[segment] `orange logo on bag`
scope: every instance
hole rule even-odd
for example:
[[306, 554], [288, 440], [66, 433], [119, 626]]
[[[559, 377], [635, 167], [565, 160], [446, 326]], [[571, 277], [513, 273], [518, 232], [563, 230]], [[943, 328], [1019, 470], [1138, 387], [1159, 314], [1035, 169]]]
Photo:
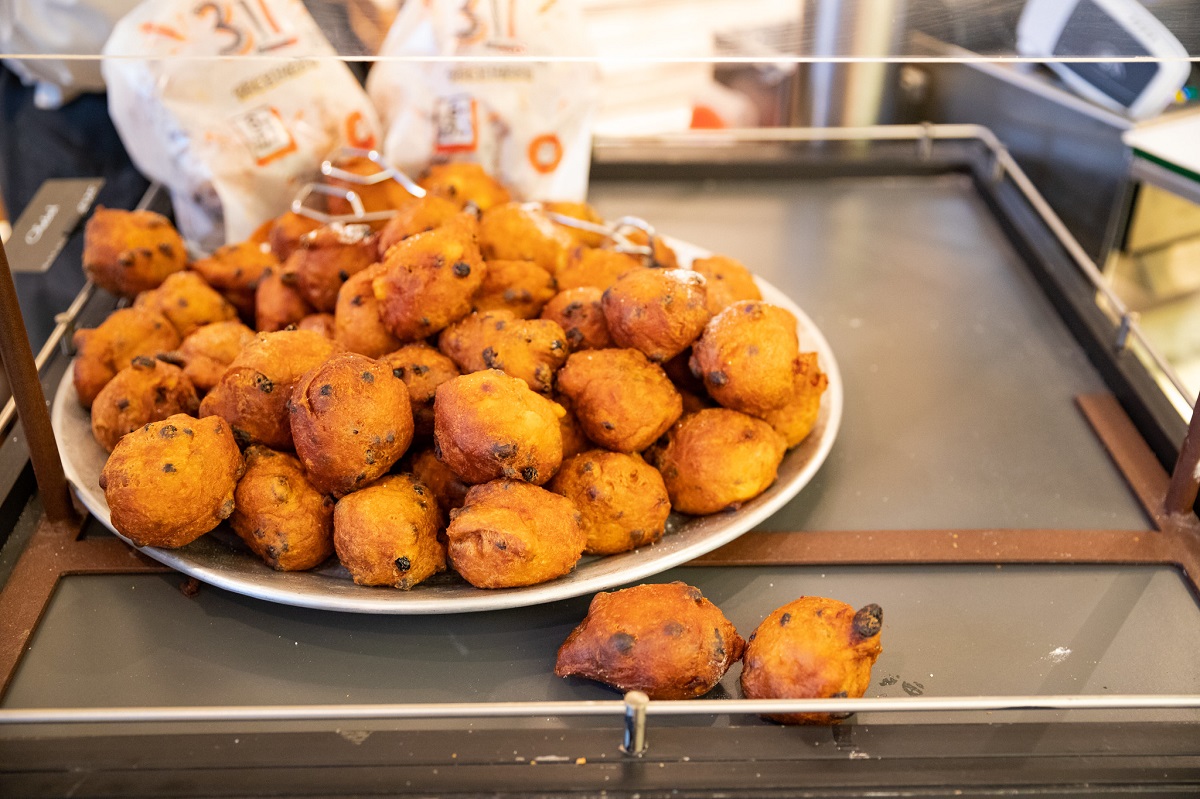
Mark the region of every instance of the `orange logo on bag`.
[[298, 150], [297, 145], [282, 117], [274, 107], [260, 107], [234, 117], [230, 121], [255, 159], [257, 166], [261, 167]]
[[528, 158], [535, 170], [541, 174], [547, 174], [554, 171], [562, 160], [564, 149], [557, 135], [552, 133], [538, 136], [531, 141], [528, 148]]
[[353, 147], [363, 149], [371, 149], [375, 147], [376, 142], [374, 134], [361, 111], [356, 110], [347, 116], [345, 123], [345, 132], [347, 143]]

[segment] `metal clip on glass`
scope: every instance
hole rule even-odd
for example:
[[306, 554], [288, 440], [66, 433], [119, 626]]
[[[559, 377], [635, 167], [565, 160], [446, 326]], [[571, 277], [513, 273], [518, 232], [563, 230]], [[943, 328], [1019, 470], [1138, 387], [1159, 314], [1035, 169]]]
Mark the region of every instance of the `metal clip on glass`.
[[[291, 207], [293, 212], [325, 224], [336, 222], [368, 222], [386, 220], [395, 214], [394, 209], [367, 212], [363, 204], [360, 195], [351, 188], [320, 183], [310, 183], [303, 186], [294, 199]], [[322, 175], [346, 183], [365, 186], [372, 186], [391, 179], [399, 184], [411, 195], [421, 199], [427, 192], [403, 172], [387, 163], [377, 151], [350, 147], [343, 147], [333, 153], [323, 161], [320, 168]], [[310, 200], [315, 194], [342, 198], [349, 204], [351, 211], [347, 214], [331, 214], [310, 204]], [[363, 158], [379, 167], [378, 171], [365, 175], [340, 168], [336, 164], [350, 158]]]
[[[633, 216], [623, 216], [612, 222], [596, 223], [548, 210], [540, 203], [528, 203], [525, 207], [539, 212], [552, 221], [561, 225], [597, 234], [612, 242], [614, 250], [643, 257], [647, 266], [659, 266], [653, 257], [658, 237], [653, 226], [641, 218]], [[646, 234], [648, 243], [642, 246], [630, 240], [625, 234], [630, 230], [639, 230]]]

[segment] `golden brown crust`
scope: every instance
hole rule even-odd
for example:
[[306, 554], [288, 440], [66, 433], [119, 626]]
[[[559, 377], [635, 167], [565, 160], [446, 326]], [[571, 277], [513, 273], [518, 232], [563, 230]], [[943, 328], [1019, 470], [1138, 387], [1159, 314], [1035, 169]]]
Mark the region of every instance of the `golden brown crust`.
[[799, 345], [795, 317], [785, 309], [758, 301], [739, 301], [729, 306], [711, 320], [694, 346], [690, 364], [693, 373], [702, 378], [710, 395], [723, 406], [758, 416], [783, 406], [793, 395]]
[[211, 287], [219, 292], [237, 308], [240, 317], [248, 321], [253, 321], [255, 316], [255, 297], [258, 284], [265, 270], [278, 266], [279, 262], [268, 245], [251, 241], [221, 246], [211, 256], [195, 261], [191, 266]]
[[807, 437], [815, 425], [819, 414], [821, 399], [828, 386], [828, 376], [819, 369], [817, 352], [806, 352], [798, 355], [798, 370], [794, 379], [794, 392], [791, 400], [780, 408], [763, 414], [762, 418], [786, 439], [788, 448], [795, 447]]
[[462, 481], [453, 471], [438, 459], [432, 448], [425, 448], [411, 457], [411, 472], [432, 491], [442, 511], [447, 515], [453, 510], [462, 506], [470, 486]]
[[174, 351], [180, 344], [180, 338], [172, 323], [159, 313], [139, 308], [117, 309], [96, 328], [78, 330], [72, 339], [77, 352], [73, 365], [73, 381], [81, 405], [89, 409], [96, 397], [107, 383], [137, 356], [155, 357], [158, 353]]
[[407, 388], [386, 364], [355, 353], [339, 353], [304, 374], [295, 384], [288, 407], [292, 437], [296, 452], [314, 486], [323, 492], [339, 497], [361, 488], [385, 474], [407, 449], [413, 438], [413, 419]]
[[722, 612], [695, 588], [681, 582], [642, 585], [614, 592], [596, 594], [582, 623], [574, 629], [559, 649], [554, 673], [560, 677], [575, 676], [595, 680], [622, 691], [639, 690], [656, 700], [697, 698], [711, 691], [745, 650], [745, 642]]
[[693, 271], [680, 269], [638, 269], [625, 274], [603, 293], [602, 304], [609, 332], [617, 346], [641, 350], [651, 361], [665, 363], [691, 345], [704, 329], [710, 318], [706, 305], [704, 278]]
[[603, 292], [616, 282], [622, 276], [634, 270], [645, 268], [641, 259], [625, 253], [612, 250], [575, 247], [569, 251], [556, 275], [558, 289], [565, 290], [586, 287], [598, 288]]
[[434, 405], [435, 421], [434, 438], [439, 458], [467, 483], [482, 483], [502, 477], [541, 485], [551, 478], [562, 461], [562, 441], [558, 418], [563, 411], [560, 406], [530, 390], [523, 381], [493, 369], [460, 376], [438, 386]]
[[445, 570], [446, 562], [444, 548], [438, 540], [439, 518], [438, 506], [429, 489], [410, 474], [385, 476], [376, 482], [339, 500], [334, 511], [334, 543], [340, 561], [349, 571], [355, 583], [362, 585], [389, 586], [407, 590], [435, 574]]
[[207, 284], [197, 272], [181, 271], [168, 276], [158, 288], [139, 294], [133, 306], [161, 313], [170, 321], [183, 339], [200, 327], [214, 323], [237, 319], [237, 309], [218, 292]]
[[235, 491], [235, 509], [229, 520], [234, 530], [253, 552], [272, 568], [282, 571], [306, 570], [318, 566], [333, 554], [333, 501], [311, 484], [298, 458], [260, 446], [252, 446], [245, 451], [246, 470]]
[[563, 330], [572, 352], [588, 349], [601, 349], [613, 346], [602, 306], [603, 290], [593, 286], [583, 286], [558, 292], [542, 309], [541, 318], [556, 322]]
[[336, 222], [303, 235], [282, 269], [284, 274], [295, 272], [296, 288], [308, 303], [319, 312], [334, 311], [339, 291], [349, 277], [376, 263], [376, 245], [368, 224], [345, 224]]
[[565, 461], [548, 486], [549, 490], [571, 499], [581, 513], [581, 524], [587, 537], [584, 553], [600, 555], [615, 554], [657, 541], [662, 537], [670, 510], [670, 502], [662, 476], [639, 456], [600, 450], [589, 450]]
[[299, 244], [300, 239], [306, 234], [321, 227], [322, 223], [318, 221], [291, 211], [288, 211], [276, 219], [270, 228], [268, 239], [271, 250], [277, 261], [281, 262], [285, 261]]
[[183, 363], [184, 373], [200, 393], [206, 393], [216, 385], [228, 367], [245, 346], [255, 339], [255, 333], [240, 322], [231, 320], [203, 326], [187, 336], [179, 347], [178, 354]]
[[438, 228], [459, 214], [461, 205], [438, 195], [429, 194], [420, 199], [415, 199], [401, 206], [381, 230], [377, 239], [377, 251], [379, 259], [385, 258], [389, 249], [399, 242], [414, 235]]
[[307, 301], [297, 287], [294, 273], [283, 271], [286, 264], [264, 270], [256, 290], [255, 313], [255, 327], [260, 332], [276, 332], [296, 325], [304, 318], [316, 311]]
[[594, 444], [587, 436], [570, 406], [570, 401], [563, 394], [556, 394], [551, 397], [565, 411], [559, 420], [563, 444], [563, 461], [589, 449], [593, 448]]
[[735, 302], [745, 300], [762, 300], [762, 295], [751, 272], [740, 262], [726, 256], [717, 255], [706, 258], [695, 259], [692, 264], [692, 269], [706, 278], [706, 302], [710, 314], [716, 315]]
[[558, 374], [558, 388], [569, 400], [583, 430], [591, 440], [608, 449], [630, 453], [645, 450], [676, 421], [682, 412], [682, 399], [660, 366], [651, 363], [641, 351], [630, 349], [603, 349], [573, 353]]
[[[856, 612], [851, 606], [839, 601], [820, 597], [802, 597], [773, 611], [751, 635], [745, 654], [741, 682], [744, 695], [751, 699], [822, 699], [839, 697], [860, 698], [869, 685], [871, 668], [882, 650], [880, 640], [882, 612], [878, 605], [868, 605]], [[791, 724], [831, 724], [844, 720], [841, 714], [768, 714], [768, 719]]]
[[668, 432], [666, 446], [656, 446], [647, 457], [662, 473], [674, 509], [685, 514], [703, 515], [737, 507], [761, 493], [774, 482], [786, 448], [786, 440], [768, 424], [760, 419], [724, 408], [711, 408], [683, 417]]
[[510, 203], [496, 206], [484, 212], [479, 223], [479, 246], [486, 260], [509, 260], [532, 261], [550, 274], [556, 276], [572, 245], [571, 236], [561, 227], [553, 224], [542, 214], [519, 203]]
[[233, 512], [235, 485], [244, 472], [244, 463], [227, 423], [219, 418], [197, 419], [179, 413], [162, 421], [148, 424], [121, 438], [100, 474], [100, 487], [104, 490], [114, 529], [138, 545], [171, 548], [184, 546], [215, 527]]
[[341, 347], [312, 331], [285, 330], [268, 333], [261, 333], [238, 354], [217, 384], [201, 402], [200, 416], [220, 416], [227, 420], [234, 435], [243, 444], [260, 443], [277, 450], [291, 450], [293, 446], [287, 406], [293, 387], [304, 373], [322, 363]]
[[371, 282], [380, 318], [390, 333], [403, 342], [415, 341], [434, 335], [450, 324], [466, 316], [471, 310], [473, 296], [483, 281], [486, 268], [475, 241], [475, 222], [469, 215], [461, 214], [439, 228], [407, 238], [390, 248], [384, 262], [385, 270]]
[[374, 280], [385, 272], [386, 268], [383, 264], [377, 264], [352, 276], [339, 291], [334, 313], [335, 327], [335, 339], [348, 350], [371, 357], [377, 358], [400, 347], [401, 343], [382, 322], [372, 284]]
[[451, 359], [434, 348], [422, 342], [406, 345], [379, 358], [380, 362], [392, 370], [393, 375], [403, 380], [408, 389], [414, 420], [414, 433], [418, 436], [430, 436], [433, 432], [433, 402], [437, 387], [460, 374], [459, 370]]
[[552, 275], [532, 261], [517, 261], [495, 260], [487, 262], [487, 269], [484, 280], [474, 299], [474, 309], [479, 312], [498, 310], [511, 311], [515, 317], [522, 319], [537, 318], [543, 307], [556, 293], [555, 281]]
[[500, 588], [539, 584], [571, 572], [581, 555], [586, 537], [579, 525], [578, 513], [571, 501], [536, 486], [514, 480], [498, 480], [473, 487], [447, 529], [449, 559], [452, 566], [468, 583], [480, 588]]
[[466, 373], [489, 369], [499, 369], [522, 380], [533, 390], [543, 393], [552, 391], [554, 374], [567, 359], [568, 351], [564, 332], [555, 322], [538, 319], [516, 319], [511, 312], [501, 310], [472, 314], [444, 330], [438, 339], [439, 349], [450, 358]]
[[120, 438], [150, 422], [157, 422], [179, 413], [193, 416], [197, 413], [199, 401], [195, 388], [179, 367], [140, 355], [133, 359], [130, 366], [119, 372], [101, 391], [92, 405], [91, 424], [94, 438], [109, 452], [113, 450]]
[[150, 211], [127, 211], [97, 206], [85, 228], [83, 267], [88, 277], [99, 286], [114, 294], [129, 297], [156, 288], [171, 274], [183, 270], [187, 262], [186, 248], [180, 235], [165, 217]]
[[331, 340], [335, 340], [336, 334], [336, 323], [333, 314], [329, 313], [313, 313], [303, 318], [296, 326], [298, 330], [306, 330], [318, 333]]
[[509, 202], [511, 194], [502, 184], [490, 175], [477, 163], [460, 162], [433, 164], [417, 183], [432, 194], [447, 198], [462, 207], [469, 202], [483, 212], [494, 206]]

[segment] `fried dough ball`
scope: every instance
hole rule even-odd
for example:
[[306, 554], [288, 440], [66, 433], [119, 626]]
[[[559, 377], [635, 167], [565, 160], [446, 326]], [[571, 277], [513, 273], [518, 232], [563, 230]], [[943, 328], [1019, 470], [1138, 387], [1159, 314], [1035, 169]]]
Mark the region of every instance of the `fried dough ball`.
[[235, 491], [235, 509], [230, 518], [230, 525], [248, 547], [268, 565], [279, 571], [300, 571], [317, 567], [333, 554], [333, 500], [313, 486], [297, 457], [260, 446], [250, 446], [245, 453], [246, 470]]
[[112, 451], [121, 437], [150, 422], [157, 422], [179, 413], [195, 416], [199, 405], [196, 390], [179, 367], [144, 356], [133, 358], [130, 366], [122, 370], [102, 389], [92, 405], [91, 424], [94, 437], [108, 452]]
[[209, 257], [195, 261], [191, 266], [211, 287], [219, 292], [235, 306], [240, 317], [249, 321], [254, 321], [256, 292], [258, 284], [266, 270], [278, 266], [279, 262], [268, 245], [251, 241], [221, 246]]
[[761, 417], [786, 439], [788, 448], [795, 447], [807, 437], [815, 425], [819, 414], [821, 398], [828, 386], [828, 376], [819, 369], [817, 354], [813, 351], [799, 354], [798, 370], [794, 379], [794, 393], [792, 399], [782, 407], [768, 412]]
[[336, 323], [333, 313], [315, 313], [307, 315], [297, 323], [296, 327], [300, 330], [306, 330], [318, 333], [331, 340], [335, 340], [336, 330]]
[[762, 295], [751, 272], [737, 260], [724, 256], [717, 255], [711, 257], [694, 259], [692, 269], [706, 278], [706, 300], [709, 313], [714, 316], [735, 302], [743, 300], [762, 300]]
[[[851, 606], [837, 600], [806, 596], [778, 608], [767, 617], [750, 637], [745, 653], [741, 681], [744, 696], [750, 699], [794, 699], [861, 698], [869, 685], [871, 668], [881, 652], [882, 609], [871, 603], [856, 612]], [[787, 724], [832, 724], [844, 720], [848, 714], [801, 713], [766, 715], [768, 719]]]
[[785, 309], [758, 301], [741, 301], [731, 305], [712, 319], [695, 345], [689, 364], [693, 374], [702, 378], [710, 395], [723, 406], [758, 416], [781, 407], [793, 397], [799, 347], [795, 317]]
[[296, 452], [314, 485], [321, 491], [340, 497], [372, 482], [387, 472], [409, 447], [413, 436], [413, 417], [406, 386], [387, 365], [355, 353], [338, 353], [305, 374], [295, 384], [288, 407], [292, 437]]
[[654, 700], [698, 698], [712, 690], [743, 653], [746, 644], [723, 613], [696, 588], [680, 582], [651, 584], [596, 594], [582, 623], [571, 632], [558, 651], [555, 674], [561, 677], [576, 676], [598, 681], [624, 692], [638, 689]]
[[238, 321], [232, 320], [210, 324], [200, 327], [184, 339], [177, 353], [183, 364], [184, 373], [200, 393], [207, 393], [216, 385], [228, 367], [245, 346], [255, 339], [255, 333]]
[[496, 206], [484, 212], [479, 222], [479, 246], [486, 260], [513, 260], [532, 261], [552, 275], [556, 275], [573, 244], [571, 237], [563, 228], [552, 223], [542, 214], [519, 203], [510, 203]]
[[203, 325], [237, 319], [237, 312], [234, 306], [219, 293], [207, 284], [197, 272], [185, 271], [170, 274], [158, 288], [139, 294], [133, 306], [159, 312], [169, 320], [183, 339]]
[[[386, 179], [370, 184], [357, 183], [332, 176], [325, 178], [328, 185], [352, 191], [358, 195], [365, 213], [372, 213], [400, 208], [415, 198], [396, 180]], [[375, 175], [381, 171], [381, 167], [370, 159], [362, 156], [351, 156], [336, 161], [334, 166], [352, 174], [367, 176]], [[347, 215], [353, 213], [353, 208], [348, 199], [337, 195], [327, 195], [326, 206], [331, 215]], [[370, 223], [371, 228], [379, 229], [385, 224], [384, 220]]]
[[296, 325], [305, 317], [316, 311], [299, 290], [296, 284], [295, 274], [283, 271], [283, 266], [267, 268], [263, 273], [256, 291], [255, 314], [255, 326], [259, 332], [274, 332]]
[[335, 222], [304, 235], [287, 260], [283, 273], [296, 273], [295, 286], [308, 303], [319, 312], [334, 311], [339, 290], [350, 277], [376, 262], [376, 245], [368, 225]]
[[433, 403], [437, 387], [460, 374], [459, 370], [451, 359], [422, 341], [404, 346], [378, 359], [392, 370], [393, 375], [403, 380], [407, 387], [412, 408], [415, 435], [422, 436], [432, 435], [434, 423]]
[[[605, 220], [593, 207], [583, 202], [572, 202], [559, 201], [542, 203], [546, 211], [601, 226], [606, 224]], [[554, 222], [567, 232], [576, 244], [591, 248], [600, 247], [605, 239], [604, 234], [593, 232], [561, 223]]]
[[776, 479], [778, 469], [786, 450], [786, 440], [763, 420], [724, 408], [704, 409], [682, 418], [668, 432], [666, 445], [654, 448], [649, 457], [662, 474], [674, 509], [682, 513], [697, 515], [710, 514], [728, 508], [736, 508], [766, 490]]
[[509, 202], [511, 198], [509, 191], [498, 181], [491, 176], [477, 163], [459, 162], [435, 164], [431, 165], [418, 184], [432, 194], [445, 197], [463, 206], [470, 202], [482, 211], [486, 211], [494, 206]]
[[285, 330], [258, 334], [234, 359], [219, 381], [202, 401], [200, 411], [202, 416], [220, 416], [227, 420], [234, 435], [241, 444], [260, 443], [277, 450], [292, 450], [293, 442], [287, 407], [293, 388], [302, 375], [327, 360], [340, 347], [319, 334], [309, 331]]
[[435, 229], [449, 221], [460, 213], [461, 205], [438, 195], [428, 194], [423, 198], [411, 200], [400, 207], [382, 229], [377, 238], [377, 252], [380, 259], [384, 258], [391, 247], [397, 243], [416, 234]]
[[475, 311], [507, 310], [520, 320], [537, 318], [543, 307], [556, 293], [555, 280], [549, 272], [531, 261], [514, 261], [496, 260], [487, 262], [487, 270], [484, 281], [474, 299]]
[[650, 362], [641, 351], [630, 349], [602, 349], [573, 353], [558, 374], [558, 388], [567, 397], [582, 428], [589, 438], [601, 446], [614, 451], [631, 453], [643, 451], [670, 428], [682, 413], [682, 399], [659, 365]]
[[138, 546], [182, 547], [214, 528], [234, 511], [234, 490], [244, 471], [244, 463], [228, 424], [221, 418], [197, 419], [185, 414], [176, 414], [162, 421], [147, 424], [122, 438], [109, 457], [100, 475], [99, 484], [105, 495], [114, 529]]
[[468, 483], [482, 483], [502, 477], [541, 485], [551, 478], [562, 461], [562, 440], [558, 419], [564, 412], [561, 407], [529, 389], [525, 382], [494, 369], [456, 377], [438, 386], [434, 404], [434, 446], [443, 462]]
[[384, 264], [377, 264], [350, 277], [339, 291], [334, 313], [335, 327], [335, 339], [348, 350], [371, 357], [377, 358], [400, 347], [401, 343], [386, 327], [380, 317], [378, 305], [372, 283], [386, 271]]
[[443, 512], [447, 514], [463, 505], [467, 493], [471, 486], [465, 483], [448, 467], [438, 459], [432, 448], [425, 448], [411, 457], [411, 470], [417, 479], [431, 490]]
[[580, 526], [578, 512], [571, 501], [537, 486], [515, 480], [499, 480], [472, 487], [447, 529], [448, 557], [452, 567], [470, 584], [479, 588], [502, 588], [538, 584], [569, 573], [581, 556], [586, 537]]
[[556, 322], [562, 327], [572, 351], [588, 349], [601, 349], [613, 346], [602, 306], [603, 290], [593, 286], [583, 286], [558, 292], [542, 309], [541, 318]]
[[556, 275], [557, 284], [560, 290], [591, 287], [605, 291], [623, 275], [634, 270], [645, 268], [639, 258], [625, 253], [611, 250], [577, 247], [571, 250]]
[[626, 274], [604, 292], [602, 303], [609, 332], [617, 346], [642, 350], [650, 360], [659, 363], [666, 362], [689, 346], [700, 335], [710, 318], [706, 305], [704, 278], [692, 271], [680, 269], [638, 269]]
[[89, 409], [102, 388], [137, 356], [155, 357], [159, 352], [173, 351], [180, 345], [180, 338], [174, 326], [161, 314], [145, 309], [128, 308], [116, 310], [96, 328], [79, 330], [74, 334], [73, 341], [77, 354], [73, 364], [73, 382], [81, 405]]
[[304, 235], [321, 227], [323, 223], [312, 218], [288, 211], [276, 219], [270, 228], [268, 240], [272, 252], [280, 263], [285, 261], [297, 246]]
[[97, 285], [116, 295], [132, 297], [141, 292], [156, 288], [171, 274], [183, 270], [187, 262], [186, 248], [180, 235], [165, 217], [150, 211], [127, 211], [97, 206], [86, 226], [82, 262], [85, 273]]
[[395, 587], [406, 591], [446, 568], [445, 551], [437, 536], [440, 524], [438, 504], [427, 487], [409, 474], [386, 476], [366, 487], [339, 500], [334, 510], [334, 543], [340, 562], [347, 568], [356, 584]]
[[559, 471], [548, 485], [549, 490], [571, 499], [579, 510], [587, 540], [584, 551], [588, 554], [605, 555], [627, 551], [662, 538], [670, 508], [669, 498], [661, 474], [639, 456], [602, 450], [590, 450], [563, 462]]
[[385, 271], [373, 280], [372, 286], [383, 324], [395, 337], [405, 342], [427, 338], [468, 314], [471, 309], [473, 296], [483, 281], [486, 268], [474, 239], [475, 222], [469, 215], [461, 214], [439, 228], [407, 238], [390, 249], [384, 262]]
[[517, 319], [509, 311], [491, 311], [484, 313], [474, 313], [443, 331], [439, 338], [439, 349], [453, 360], [464, 373], [496, 368], [525, 381], [530, 388], [541, 393], [548, 393], [553, 387], [554, 372], [566, 361], [568, 353], [564, 332], [555, 322], [537, 319]]

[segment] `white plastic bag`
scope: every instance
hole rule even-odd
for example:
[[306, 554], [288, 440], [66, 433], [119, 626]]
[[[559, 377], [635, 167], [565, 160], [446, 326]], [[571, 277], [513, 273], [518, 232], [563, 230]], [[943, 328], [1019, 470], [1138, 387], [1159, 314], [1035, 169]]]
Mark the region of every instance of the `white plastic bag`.
[[377, 62], [368, 77], [367, 90], [385, 124], [384, 154], [388, 161], [410, 174], [419, 174], [430, 162], [464, 160], [479, 163], [523, 199], [578, 201], [585, 199], [590, 162], [591, 124], [597, 100], [598, 70], [593, 63], [550, 60], [559, 55], [577, 59], [590, 53], [581, 12], [572, 0], [507, 0], [501, 3], [472, 0], [411, 0], [403, 6], [380, 51], [381, 56], [440, 56], [476, 58], [470, 61]]
[[[335, 53], [300, 0], [147, 0], [119, 22], [104, 49], [107, 56], [137, 55], [168, 60], [105, 59], [102, 70], [108, 87], [110, 113], [132, 159], [145, 174], [170, 188], [180, 232], [200, 249], [208, 252], [225, 243], [244, 240], [263, 222], [286, 211], [299, 188], [316, 178], [321, 160], [338, 146], [376, 147], [379, 124], [367, 96], [345, 64], [324, 57]], [[207, 56], [246, 56], [215, 59]]]

